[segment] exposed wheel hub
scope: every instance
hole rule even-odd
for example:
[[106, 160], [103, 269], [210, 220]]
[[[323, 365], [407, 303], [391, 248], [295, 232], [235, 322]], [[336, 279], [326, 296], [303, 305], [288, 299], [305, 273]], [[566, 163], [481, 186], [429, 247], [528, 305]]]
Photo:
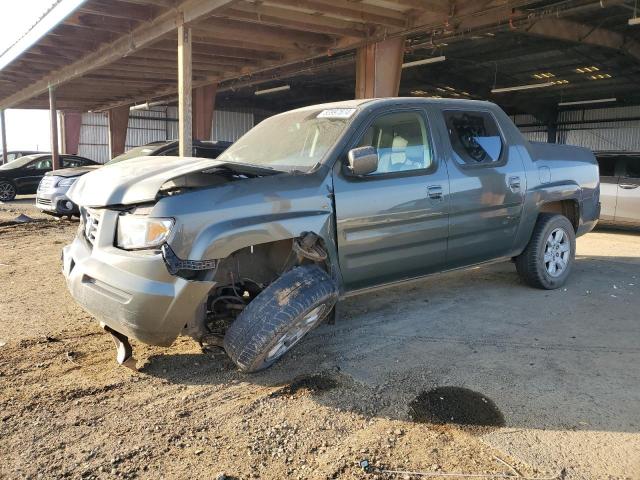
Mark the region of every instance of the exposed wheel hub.
[[272, 347], [267, 356], [266, 361], [270, 361], [278, 358], [283, 355], [304, 337], [304, 335], [310, 331], [322, 318], [326, 307], [325, 305], [320, 305], [309, 312], [304, 316], [279, 338], [276, 344]]

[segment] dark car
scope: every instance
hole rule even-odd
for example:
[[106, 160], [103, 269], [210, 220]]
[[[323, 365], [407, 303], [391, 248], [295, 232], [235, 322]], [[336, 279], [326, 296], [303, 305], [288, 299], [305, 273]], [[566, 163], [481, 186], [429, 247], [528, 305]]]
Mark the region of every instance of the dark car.
[[[36, 193], [39, 183], [46, 173], [52, 170], [52, 163], [51, 154], [37, 154], [33, 155], [28, 155], [12, 161], [4, 165], [0, 166], [0, 201], [10, 201], [14, 199], [17, 194], [31, 194]], [[60, 161], [63, 168], [77, 167], [93, 165], [98, 165], [97, 162], [86, 158], [74, 155], [60, 155]]]
[[[57, 216], [70, 216], [79, 214], [78, 208], [67, 196], [67, 192], [73, 183], [83, 175], [99, 167], [100, 165], [81, 166], [48, 172], [41, 181], [37, 191], [36, 206], [42, 211]], [[123, 161], [145, 156], [171, 156], [178, 155], [178, 141], [158, 141], [131, 149], [109, 161], [104, 165], [112, 165]], [[216, 158], [231, 145], [231, 142], [219, 141], [193, 141], [193, 156], [205, 158]]]
[[625, 152], [605, 151], [596, 153], [600, 169], [602, 209], [600, 219], [605, 223], [619, 226], [640, 227], [640, 152]]
[[[107, 162], [107, 165], [134, 158], [146, 156], [174, 156], [178, 155], [179, 144], [177, 140], [172, 140], [168, 141], [159, 141], [133, 148]], [[210, 158], [216, 158], [230, 146], [233, 142], [221, 141], [196, 141], [193, 141], [193, 157]]]
[[0, 164], [8, 163], [24, 156], [45, 153], [49, 152], [30, 151], [26, 150], [16, 150], [14, 151], [8, 151], [6, 161], [3, 154], [0, 154]]

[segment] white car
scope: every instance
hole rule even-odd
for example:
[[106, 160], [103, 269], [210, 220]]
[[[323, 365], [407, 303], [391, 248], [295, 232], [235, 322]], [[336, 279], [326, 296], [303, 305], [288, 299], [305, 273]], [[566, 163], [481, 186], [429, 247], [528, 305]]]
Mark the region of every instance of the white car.
[[601, 208], [600, 223], [622, 226], [640, 227], [640, 153], [616, 152], [597, 152], [596, 156], [599, 164], [601, 184]]

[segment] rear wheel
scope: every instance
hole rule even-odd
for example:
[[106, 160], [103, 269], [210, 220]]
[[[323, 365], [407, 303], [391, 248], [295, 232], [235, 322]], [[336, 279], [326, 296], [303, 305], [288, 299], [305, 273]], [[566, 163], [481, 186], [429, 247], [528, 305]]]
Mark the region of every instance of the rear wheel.
[[6, 202], [15, 199], [17, 193], [15, 185], [11, 182], [4, 180], [0, 181], [0, 201]]
[[326, 272], [316, 265], [304, 265], [296, 268], [284, 274], [270, 285], [253, 300], [230, 326], [224, 337], [224, 349], [240, 370], [247, 372], [255, 372], [269, 367], [296, 345], [308, 332], [321, 323], [337, 301], [337, 290], [333, 281]]
[[530, 241], [524, 252], [516, 258], [516, 267], [519, 274], [528, 284], [537, 288], [548, 289], [555, 289], [564, 285], [570, 273], [575, 256], [575, 233], [572, 225], [566, 217], [558, 214], [540, 214]]

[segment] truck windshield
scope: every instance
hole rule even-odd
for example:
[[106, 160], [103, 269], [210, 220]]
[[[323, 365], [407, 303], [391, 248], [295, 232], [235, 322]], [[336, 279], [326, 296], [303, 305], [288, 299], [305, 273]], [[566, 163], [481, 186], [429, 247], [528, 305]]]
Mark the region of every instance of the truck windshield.
[[355, 112], [355, 109], [326, 109], [293, 111], [268, 118], [249, 131], [221, 155], [218, 159], [225, 162], [249, 164], [283, 171], [296, 170], [308, 172], [321, 162], [326, 154], [342, 133]]

